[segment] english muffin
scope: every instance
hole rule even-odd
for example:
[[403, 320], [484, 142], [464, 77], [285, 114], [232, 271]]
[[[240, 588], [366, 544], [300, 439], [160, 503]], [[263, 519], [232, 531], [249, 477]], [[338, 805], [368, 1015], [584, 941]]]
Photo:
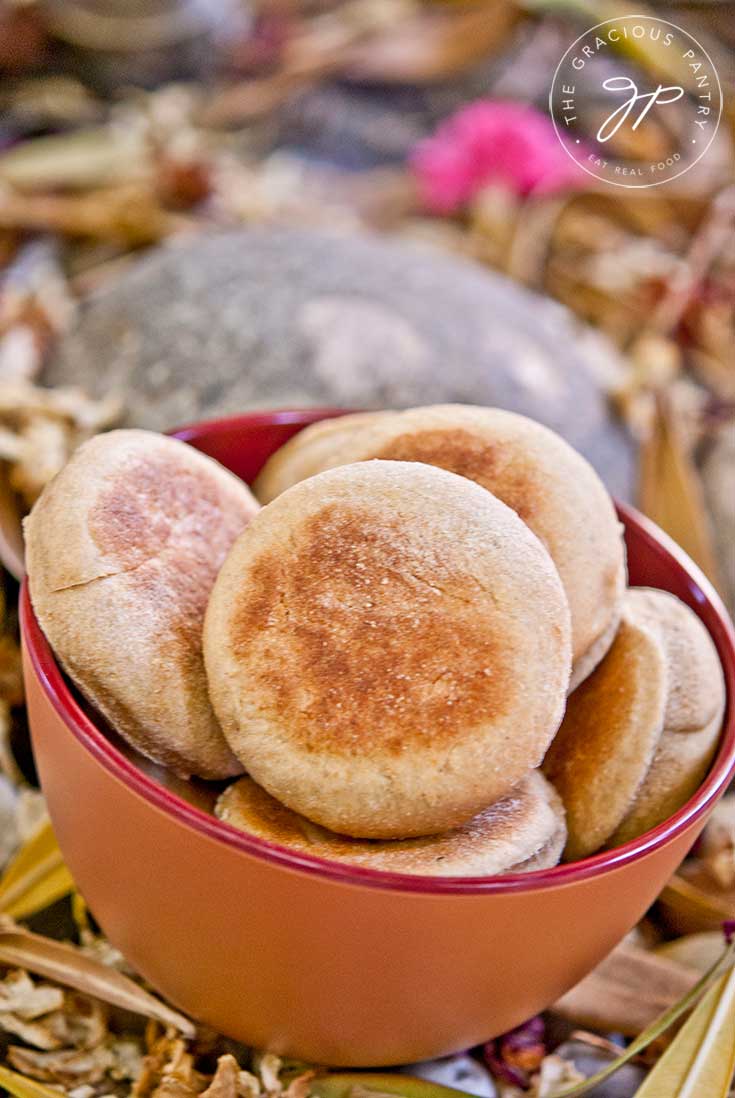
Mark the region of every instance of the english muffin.
[[667, 592], [632, 588], [626, 595], [621, 623], [609, 653], [588, 679], [569, 698], [565, 718], [542, 766], [560, 793], [567, 812], [568, 838], [564, 859], [577, 860], [605, 846], [614, 846], [633, 838], [664, 820], [690, 797], [703, 779], [717, 744], [724, 705], [724, 680], [715, 648], [704, 626], [690, 609]]
[[204, 615], [211, 588], [225, 555], [259, 507], [246, 486], [215, 462], [178, 440], [139, 430], [120, 430], [97, 436], [83, 445], [43, 493], [25, 523], [29, 587], [35, 614], [58, 659], [78, 688], [120, 735], [145, 756], [185, 777], [225, 778], [243, 770], [221, 732], [208, 697], [201, 638]]
[[537, 771], [532, 771], [515, 790], [458, 828], [437, 836], [387, 841], [354, 839], [330, 832], [285, 807], [248, 777], [241, 778], [227, 789], [218, 800], [215, 813], [221, 820], [254, 836], [305, 854], [366, 868], [396, 873], [438, 876], [479, 876], [528, 871], [550, 867], [558, 863], [566, 836], [563, 806], [551, 784]]
[[333, 469], [298, 483], [262, 510], [235, 543], [214, 586], [205, 621], [204, 648], [210, 695], [230, 746], [254, 780], [291, 809], [335, 832], [359, 838], [401, 838], [438, 833], [461, 825], [516, 786], [540, 762], [562, 716], [570, 662], [570, 613], [557, 571], [542, 544], [512, 510], [473, 482], [423, 463], [371, 461]]
[[446, 404], [397, 412], [363, 414], [317, 423], [300, 432], [268, 461], [255, 485], [256, 495], [266, 503], [303, 477], [328, 468], [374, 458], [428, 463], [466, 477], [486, 488], [514, 510], [542, 541], [557, 567], [569, 601], [572, 625], [573, 665], [570, 690], [592, 671], [610, 646], [617, 627], [626, 579], [624, 548], [619, 522], [606, 489], [588, 462], [553, 431], [527, 418], [501, 409]]
[[254, 485], [254, 490], [259, 500], [264, 503], [270, 502], [292, 485], [333, 466], [332, 455], [353, 436], [354, 432], [373, 425], [387, 414], [382, 411], [354, 413], [321, 420], [301, 430], [269, 458]]
[[635, 588], [628, 592], [627, 599], [639, 621], [644, 623], [657, 635], [664, 652], [668, 673], [667, 701], [662, 732], [650, 767], [624, 819], [608, 841], [609, 846], [620, 845], [655, 826], [672, 814], [694, 794], [707, 773], [718, 744], [725, 707], [725, 689], [723, 672], [715, 646], [703, 623], [686, 605], [669, 593], [653, 589]]

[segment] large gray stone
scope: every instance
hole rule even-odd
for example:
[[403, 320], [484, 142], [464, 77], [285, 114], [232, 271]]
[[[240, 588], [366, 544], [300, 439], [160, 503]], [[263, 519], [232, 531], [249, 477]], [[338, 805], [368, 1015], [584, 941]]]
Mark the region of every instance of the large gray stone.
[[85, 306], [78, 327], [63, 342], [44, 379], [53, 384], [78, 383], [98, 395], [116, 388], [125, 392], [130, 423], [161, 430], [199, 418], [256, 407], [327, 404], [355, 407], [394, 407], [449, 401], [497, 405], [532, 416], [562, 433], [594, 463], [616, 495], [630, 496], [634, 454], [630, 439], [610, 411], [601, 380], [615, 375], [621, 364], [609, 343], [574, 320], [561, 306], [533, 294], [475, 264], [430, 248], [384, 238], [287, 229], [256, 229], [205, 236], [154, 251]]

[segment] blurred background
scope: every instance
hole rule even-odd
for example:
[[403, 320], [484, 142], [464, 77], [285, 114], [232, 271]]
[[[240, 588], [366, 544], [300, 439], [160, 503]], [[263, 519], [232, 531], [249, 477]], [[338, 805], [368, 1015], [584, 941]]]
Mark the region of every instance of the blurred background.
[[[636, 12], [666, 19], [696, 35], [718, 70], [725, 102], [721, 125], [705, 157], [677, 180], [643, 190], [610, 186], [579, 170], [564, 151], [549, 122], [548, 97], [555, 68], [571, 42], [595, 23], [628, 13], [616, 0], [345, 0], [0, 0], [0, 549], [11, 573], [21, 569], [19, 518], [80, 439], [117, 421], [164, 429], [199, 417], [255, 406], [322, 403], [353, 407], [453, 400], [504, 405], [543, 419], [590, 457], [615, 493], [636, 501], [694, 556], [733, 607], [735, 600], [735, 361], [734, 5], [714, 0], [636, 5]], [[610, 142], [612, 154], [650, 160], [676, 149], [696, 104], [688, 97]], [[606, 63], [647, 87], [673, 74], [661, 45], [647, 40], [623, 45]], [[607, 108], [590, 83], [577, 127], [590, 145]]]
[[[713, 0], [678, 0], [648, 5], [566, 0], [0, 0], [0, 561], [0, 868], [21, 843], [30, 899], [8, 900], [19, 882], [0, 879], [0, 912], [27, 919], [40, 931], [77, 939], [113, 966], [122, 960], [93, 932], [65, 867], [45, 817], [28, 744], [17, 634], [17, 581], [23, 566], [21, 518], [80, 441], [119, 422], [161, 430], [245, 408], [329, 405], [350, 408], [460, 401], [512, 408], [553, 426], [591, 459], [615, 495], [633, 501], [686, 548], [735, 610], [735, 4]], [[718, 71], [725, 103], [716, 139], [695, 166], [665, 185], [637, 190], [604, 184], [576, 167], [554, 132], [547, 105], [554, 72], [568, 47], [594, 24], [631, 13], [670, 21], [697, 37]], [[557, 1005], [546, 1045], [535, 1029], [490, 1044], [478, 1095], [519, 1094], [551, 1048], [570, 1037], [575, 1059], [593, 1071], [691, 986], [691, 976], [720, 954], [722, 921], [735, 918], [735, 796], [721, 804], [699, 847], [668, 885], [654, 911], [601, 967]], [[96, 1040], [78, 1028], [60, 1068], [25, 1047], [11, 1063], [29, 1077], [84, 1095], [125, 1093], [134, 1069], [108, 1078], [87, 1053]], [[697, 102], [689, 95], [617, 133], [607, 151], [641, 164], [682, 152]], [[646, 89], [678, 82], [670, 59], [656, 40], [624, 41], [603, 63]], [[599, 73], [581, 72], [577, 136], [590, 150], [609, 107], [599, 96]], [[608, 1096], [632, 1096], [646, 1065], [621, 1072]], [[464, 1086], [477, 1063], [462, 1057], [436, 1079]]]

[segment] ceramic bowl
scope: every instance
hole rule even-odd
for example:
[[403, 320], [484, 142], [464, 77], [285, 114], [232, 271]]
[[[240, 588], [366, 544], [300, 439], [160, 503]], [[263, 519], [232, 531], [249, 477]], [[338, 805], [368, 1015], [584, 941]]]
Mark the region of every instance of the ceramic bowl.
[[[287, 851], [228, 827], [205, 811], [208, 793], [178, 784], [123, 750], [79, 700], [62, 673], [33, 615], [26, 588], [22, 594], [22, 629], [30, 727], [41, 780], [61, 848], [80, 889], [108, 937], [147, 980], [181, 1010], [242, 1042], [311, 1061], [344, 1066], [390, 1065], [434, 1057], [473, 1045], [512, 1027], [552, 1003], [594, 967], [642, 916], [692, 845], [735, 770], [735, 648], [732, 628], [719, 598], [694, 564], [660, 531], [629, 507], [619, 507], [626, 534], [631, 583], [667, 589], [690, 605], [709, 629], [724, 665], [730, 702], [717, 757], [698, 793], [669, 820], [634, 841], [579, 862], [529, 874], [491, 878], [417, 878], [354, 868]], [[177, 435], [251, 482], [270, 454], [302, 426], [336, 411], [312, 410], [248, 414], [182, 429]]]

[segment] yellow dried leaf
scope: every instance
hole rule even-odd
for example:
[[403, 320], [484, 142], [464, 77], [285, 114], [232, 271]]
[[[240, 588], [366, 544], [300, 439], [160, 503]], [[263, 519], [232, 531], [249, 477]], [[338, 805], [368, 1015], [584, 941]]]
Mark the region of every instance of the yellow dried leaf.
[[388, 1073], [335, 1072], [328, 1075], [319, 1076], [312, 1080], [310, 1090], [311, 1098], [386, 1098], [449, 1098], [464, 1093], [453, 1088], [407, 1075]]
[[49, 1087], [10, 1070], [0, 1064], [0, 1086], [15, 1098], [59, 1098], [59, 1091]]
[[700, 1098], [727, 1098], [735, 1069], [735, 969], [719, 979], [705, 995], [680, 1032], [653, 1069], [637, 1092], [636, 1098]]
[[45, 192], [54, 188], [72, 188], [83, 191], [89, 188], [145, 175], [148, 165], [147, 149], [140, 135], [129, 127], [95, 127], [33, 138], [12, 146], [0, 156], [0, 180], [26, 192]]
[[[719, 959], [694, 985], [691, 990], [656, 1019], [613, 1060], [596, 1073], [582, 1082], [555, 1092], [554, 1098], [578, 1098], [592, 1092], [618, 1071], [623, 1066], [650, 1047], [673, 1027], [672, 1026], [691, 1011], [693, 1007], [705, 997], [713, 986], [721, 983], [724, 976], [732, 971], [735, 960], [735, 941], [729, 941]], [[690, 1094], [688, 1098], [704, 1098], [704, 1095], [694, 1095]], [[681, 1093], [677, 1091], [677, 1098], [681, 1098]], [[707, 1098], [716, 1098], [708, 1094]]]
[[73, 890], [74, 883], [70, 873], [64, 862], [49, 820], [44, 820], [11, 862], [0, 880], [0, 912], [15, 919], [27, 918], [57, 901]]
[[167, 1027], [173, 1027], [188, 1037], [194, 1037], [196, 1030], [191, 1021], [167, 1006], [121, 973], [102, 964], [86, 955], [77, 947], [37, 935], [13, 925], [0, 923], [0, 964], [23, 968], [96, 999], [159, 1021]]

